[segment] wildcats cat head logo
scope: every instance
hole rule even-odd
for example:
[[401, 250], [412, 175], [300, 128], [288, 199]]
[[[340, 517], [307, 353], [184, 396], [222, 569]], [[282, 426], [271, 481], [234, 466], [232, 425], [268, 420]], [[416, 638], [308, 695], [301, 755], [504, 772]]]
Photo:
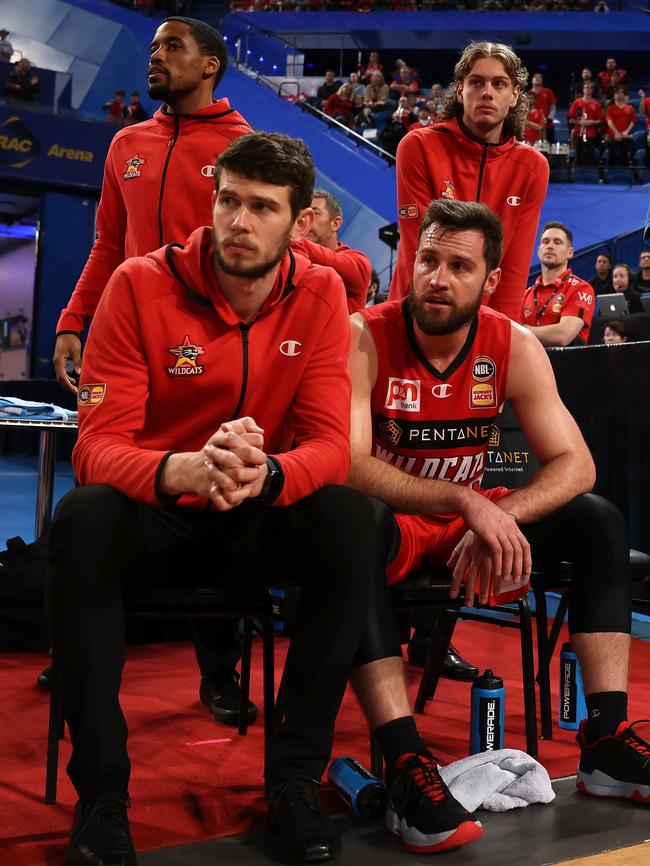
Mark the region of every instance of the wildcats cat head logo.
[[146, 164], [146, 160], [137, 154], [135, 156], [125, 161], [127, 166], [127, 170], [123, 175], [125, 179], [129, 179], [141, 176], [140, 166]]
[[196, 345], [190, 339], [188, 335], [186, 335], [182, 344], [167, 349], [168, 351], [178, 359], [173, 367], [167, 367], [168, 374], [173, 376], [192, 375], [201, 375], [204, 371], [204, 366], [197, 364], [198, 357], [205, 354], [205, 350], [203, 346]]
[[455, 199], [455, 190], [452, 181], [448, 180], [442, 180], [445, 185], [445, 189], [441, 193], [441, 198], [451, 199], [451, 200]]

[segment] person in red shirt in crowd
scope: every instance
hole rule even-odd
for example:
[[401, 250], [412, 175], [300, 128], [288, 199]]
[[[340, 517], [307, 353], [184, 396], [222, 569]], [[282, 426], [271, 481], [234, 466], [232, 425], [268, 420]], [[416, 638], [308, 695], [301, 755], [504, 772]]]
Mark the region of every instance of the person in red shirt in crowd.
[[113, 124], [121, 125], [128, 116], [128, 112], [125, 100], [125, 90], [117, 90], [113, 99], [106, 102], [102, 107], [107, 113], [106, 121]]
[[411, 74], [411, 70], [405, 64], [399, 67], [398, 78], [392, 81], [389, 87], [394, 98], [401, 96], [405, 96], [408, 92], [419, 93], [419, 82], [413, 78]]
[[125, 121], [125, 125], [135, 124], [146, 120], [148, 116], [146, 111], [140, 100], [140, 95], [139, 91], [133, 91], [131, 94], [131, 101], [127, 108], [127, 116]]
[[383, 72], [384, 67], [380, 60], [379, 54], [376, 50], [369, 53], [369, 59], [365, 68], [361, 67], [361, 78], [366, 84], [370, 83], [373, 72]]
[[554, 346], [585, 345], [588, 341], [595, 305], [595, 293], [591, 285], [573, 274], [568, 264], [574, 253], [572, 232], [562, 223], [553, 221], [545, 224], [541, 235], [538, 253], [543, 271], [524, 296], [522, 322], [539, 340], [545, 347]]
[[535, 96], [535, 108], [542, 111], [546, 118], [546, 140], [550, 143], [555, 143], [555, 127], [553, 121], [556, 113], [557, 101], [555, 96], [551, 88], [543, 86], [543, 77], [541, 73], [535, 73], [532, 78], [531, 83], [531, 90]]
[[629, 165], [632, 169], [634, 183], [639, 182], [638, 171], [633, 162], [635, 144], [631, 133], [636, 122], [637, 116], [633, 106], [629, 104], [627, 89], [623, 86], [618, 86], [614, 93], [614, 101], [608, 105], [605, 116], [607, 131], [608, 164], [618, 166]]
[[343, 224], [342, 208], [339, 202], [331, 192], [323, 188], [314, 190], [312, 197], [311, 206], [314, 212], [314, 221], [307, 235], [292, 245], [292, 250], [306, 256], [312, 263], [332, 268], [341, 278], [346, 292], [348, 309], [350, 314], [365, 307], [372, 266], [366, 255], [338, 241], [337, 234]]
[[535, 94], [530, 91], [527, 94], [528, 110], [524, 132], [524, 141], [530, 144], [544, 140], [546, 128], [546, 118], [543, 112], [539, 109], [535, 108]]
[[353, 115], [353, 89], [350, 83], [345, 83], [323, 103], [323, 112], [341, 122], [349, 125]]
[[576, 163], [580, 165], [593, 165], [599, 162], [600, 145], [602, 141], [601, 131], [603, 118], [600, 102], [593, 98], [594, 84], [588, 81], [583, 84], [582, 97], [575, 99], [569, 108], [568, 117], [576, 150]]
[[[610, 91], [614, 84], [623, 84], [626, 82], [627, 74], [626, 70], [618, 67], [615, 59], [611, 57], [607, 59], [605, 69], [597, 73], [602, 95], [606, 96], [608, 91]], [[617, 72], [616, 81], [612, 80], [613, 74]]]
[[397, 153], [397, 192], [400, 235], [397, 264], [390, 288], [391, 299], [407, 296], [411, 284], [419, 223], [429, 202], [438, 198], [484, 202], [500, 217], [505, 232], [501, 279], [495, 291], [486, 302], [515, 320], [519, 320], [542, 205], [546, 195], [549, 173], [548, 163], [543, 155], [516, 139], [523, 134], [527, 109], [525, 89], [528, 74], [510, 46], [497, 43], [480, 42], [467, 45], [454, 69], [455, 79], [447, 92], [443, 122], [412, 131], [400, 141]]
[[650, 168], [650, 97], [646, 96], [645, 91], [641, 89], [639, 89], [638, 93], [640, 101], [639, 108], [639, 114], [645, 117], [645, 163], [646, 167]]

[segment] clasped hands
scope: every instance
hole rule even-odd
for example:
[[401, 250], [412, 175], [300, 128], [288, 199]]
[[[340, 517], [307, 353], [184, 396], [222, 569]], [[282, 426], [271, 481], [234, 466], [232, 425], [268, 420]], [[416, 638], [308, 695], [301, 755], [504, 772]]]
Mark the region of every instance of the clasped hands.
[[221, 511], [230, 510], [248, 498], [254, 498], [260, 494], [267, 472], [267, 456], [263, 449], [264, 445], [264, 432], [250, 416], [223, 423], [203, 448], [203, 468], [209, 483], [208, 496], [216, 508]]

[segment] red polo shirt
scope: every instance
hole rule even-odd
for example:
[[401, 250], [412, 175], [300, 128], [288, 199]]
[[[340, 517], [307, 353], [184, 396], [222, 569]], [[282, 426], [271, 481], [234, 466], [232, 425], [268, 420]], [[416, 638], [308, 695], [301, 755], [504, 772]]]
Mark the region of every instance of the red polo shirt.
[[[629, 103], [622, 106], [618, 106], [613, 102], [608, 106], [605, 117], [607, 121], [611, 119], [619, 133], [625, 131], [628, 127], [630, 123], [636, 123], [636, 113], [634, 109]], [[613, 138], [614, 134], [608, 125], [607, 132], [608, 137]]]
[[594, 289], [591, 285], [573, 274], [570, 268], [563, 272], [552, 284], [544, 285], [541, 274], [535, 283], [527, 289], [524, 297], [521, 322], [525, 325], [538, 326], [558, 323], [564, 316], [573, 316], [582, 319], [583, 326], [577, 337], [583, 344], [587, 343], [592, 321], [595, 301]]

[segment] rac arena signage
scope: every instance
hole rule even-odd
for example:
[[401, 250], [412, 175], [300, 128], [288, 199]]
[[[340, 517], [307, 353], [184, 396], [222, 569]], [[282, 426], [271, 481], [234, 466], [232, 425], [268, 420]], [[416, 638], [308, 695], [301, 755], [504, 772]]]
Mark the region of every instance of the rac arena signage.
[[1, 107], [0, 112], [0, 175], [59, 186], [74, 187], [85, 190], [99, 190], [101, 186], [104, 161], [109, 144], [115, 129], [101, 123], [91, 123], [65, 117], [13, 110], [9, 107]]

